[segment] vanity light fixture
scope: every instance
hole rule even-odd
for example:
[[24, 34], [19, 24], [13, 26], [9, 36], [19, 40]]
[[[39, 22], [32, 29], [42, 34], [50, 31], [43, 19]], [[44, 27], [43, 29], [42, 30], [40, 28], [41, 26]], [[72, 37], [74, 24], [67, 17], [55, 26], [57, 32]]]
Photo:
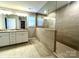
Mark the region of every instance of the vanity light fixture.
[[10, 11], [0, 10], [0, 14], [9, 14], [7, 15], [14, 14]]
[[23, 17], [28, 16], [27, 14], [23, 13], [16, 13], [17, 16], [25, 16]]
[[22, 13], [18, 12], [13, 13], [12, 11], [2, 10], [0, 10], [0, 14], [2, 14], [6, 15], [6, 14], [10, 15], [11, 14], [19, 16], [25, 16], [23, 17], [28, 16], [26, 13]]

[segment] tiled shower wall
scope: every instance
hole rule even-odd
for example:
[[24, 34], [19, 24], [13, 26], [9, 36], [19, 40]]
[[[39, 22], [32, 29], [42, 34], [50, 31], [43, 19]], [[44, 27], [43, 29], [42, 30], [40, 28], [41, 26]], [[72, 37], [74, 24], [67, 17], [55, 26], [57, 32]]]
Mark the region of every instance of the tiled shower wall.
[[57, 13], [56, 18], [56, 25], [57, 35], [57, 39], [58, 41], [63, 43], [69, 46], [78, 50], [79, 50], [79, 2], [74, 2], [70, 4], [69, 4], [64, 7], [60, 9], [55, 13]]

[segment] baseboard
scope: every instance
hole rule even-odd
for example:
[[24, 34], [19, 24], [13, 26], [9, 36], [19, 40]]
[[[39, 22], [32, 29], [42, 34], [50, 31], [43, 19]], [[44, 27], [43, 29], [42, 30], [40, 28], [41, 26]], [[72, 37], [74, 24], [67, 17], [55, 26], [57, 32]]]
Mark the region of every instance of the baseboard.
[[60, 56], [55, 53], [57, 52], [53, 52], [54, 55], [58, 58], [65, 58], [62, 56]]

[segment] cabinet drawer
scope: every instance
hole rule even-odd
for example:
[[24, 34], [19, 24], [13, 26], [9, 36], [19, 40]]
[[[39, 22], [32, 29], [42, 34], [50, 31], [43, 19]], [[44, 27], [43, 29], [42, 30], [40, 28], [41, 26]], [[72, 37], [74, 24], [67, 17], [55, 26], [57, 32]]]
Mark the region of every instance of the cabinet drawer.
[[28, 32], [18, 32], [17, 31], [16, 36], [21, 37], [28, 37]]
[[5, 40], [9, 39], [9, 33], [0, 33], [0, 39], [5, 39]]
[[3, 38], [8, 37], [9, 33], [0, 33], [0, 37], [5, 37]]
[[22, 34], [20, 35], [24, 34], [28, 34], [28, 32], [15, 32], [18, 34]]
[[11, 36], [15, 36], [15, 32], [11, 32], [10, 35]]

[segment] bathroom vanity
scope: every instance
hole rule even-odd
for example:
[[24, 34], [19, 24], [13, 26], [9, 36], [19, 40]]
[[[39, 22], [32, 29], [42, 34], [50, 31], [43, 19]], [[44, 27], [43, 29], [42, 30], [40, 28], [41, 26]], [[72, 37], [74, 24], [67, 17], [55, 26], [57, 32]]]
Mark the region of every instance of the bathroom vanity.
[[19, 43], [28, 42], [28, 31], [26, 30], [2, 30], [4, 31], [0, 31], [0, 47], [10, 45]]
[[0, 14], [0, 20], [1, 18], [0, 23], [0, 47], [9, 45], [21, 43], [26, 42], [28, 42], [28, 36], [27, 23], [27, 18], [26, 20], [27, 17], [20, 16], [14, 15], [13, 14], [9, 15]]

